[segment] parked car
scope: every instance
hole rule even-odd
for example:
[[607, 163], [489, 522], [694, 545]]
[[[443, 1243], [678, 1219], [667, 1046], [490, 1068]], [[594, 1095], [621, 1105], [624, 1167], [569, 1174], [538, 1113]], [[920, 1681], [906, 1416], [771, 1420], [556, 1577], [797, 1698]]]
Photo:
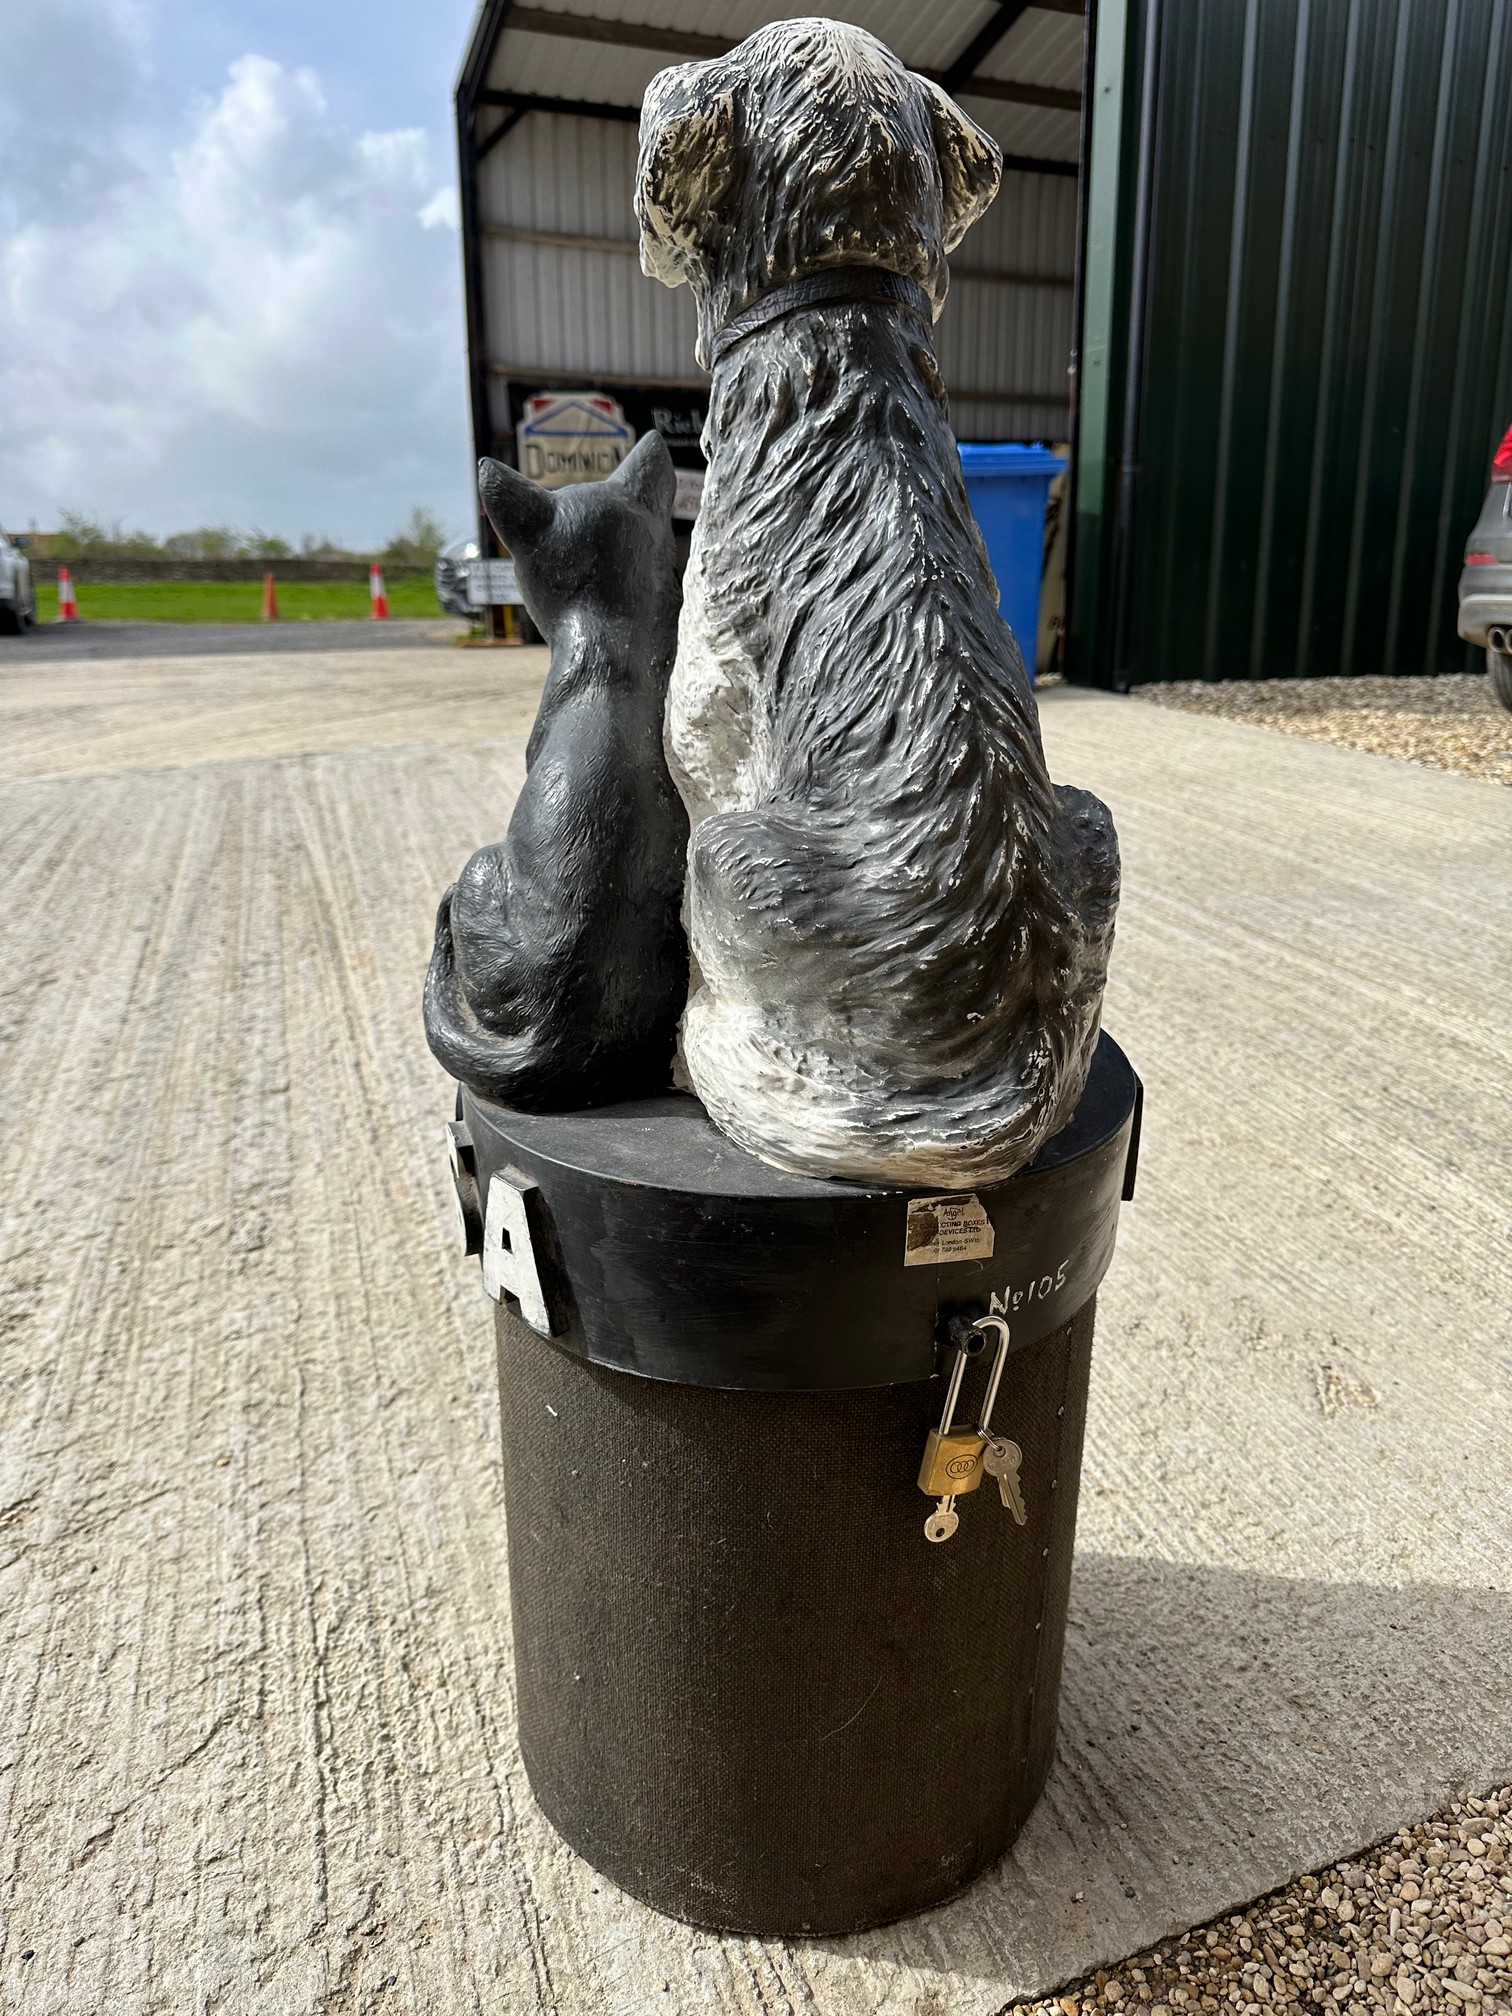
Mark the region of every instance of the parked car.
[[34, 624], [36, 619], [35, 591], [26, 549], [29, 542], [23, 537], [13, 539], [0, 530], [0, 631], [15, 635]]
[[479, 612], [467, 601], [465, 567], [480, 556], [476, 539], [460, 538], [447, 545], [438, 556], [434, 570], [434, 584], [440, 606], [447, 614], [462, 618], [475, 618]]
[[1493, 692], [1502, 705], [1512, 711], [1512, 430], [1507, 429], [1492, 463], [1490, 489], [1468, 542], [1459, 587], [1458, 635], [1486, 650], [1487, 674]]

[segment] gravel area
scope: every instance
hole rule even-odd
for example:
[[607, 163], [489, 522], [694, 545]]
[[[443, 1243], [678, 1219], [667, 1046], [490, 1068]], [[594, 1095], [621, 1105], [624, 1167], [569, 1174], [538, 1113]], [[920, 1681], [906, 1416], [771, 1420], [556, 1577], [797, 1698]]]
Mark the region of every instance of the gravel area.
[[1242, 1912], [1231, 1914], [1021, 2010], [1031, 2016], [1089, 2016], [1099, 2011], [1147, 2010], [1150, 2016], [1196, 2016], [1196, 2012], [1324, 2011], [1331, 2016], [1440, 2016], [1498, 2016], [1512, 2007], [1512, 1785], [1479, 1799], [1465, 1798], [1425, 1825], [1397, 1833], [1387, 1845], [1277, 1890]]
[[1338, 678], [1269, 681], [1173, 682], [1140, 685], [1137, 697], [1160, 705], [1236, 720], [1512, 786], [1512, 714], [1498, 705], [1483, 674], [1416, 678]]

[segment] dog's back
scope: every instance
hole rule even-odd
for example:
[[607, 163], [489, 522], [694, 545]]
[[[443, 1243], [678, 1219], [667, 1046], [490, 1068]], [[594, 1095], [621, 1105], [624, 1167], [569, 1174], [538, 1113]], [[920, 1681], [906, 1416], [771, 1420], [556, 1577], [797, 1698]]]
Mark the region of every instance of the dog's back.
[[[767, 1159], [811, 1173], [960, 1187], [1012, 1174], [1070, 1114], [1091, 1065], [1118, 886], [1117, 847], [1107, 810], [1086, 794], [1053, 788], [1045, 769], [1034, 701], [967, 502], [924, 311], [861, 299], [788, 311], [745, 336], [718, 361], [706, 437], [710, 466], [688, 574], [667, 734], [673, 769], [694, 820], [686, 913], [701, 986], [690, 1002], [682, 1038], [692, 1082], [722, 1127]], [[656, 184], [657, 116], [708, 123], [725, 67], [745, 60], [759, 75], [736, 106], [738, 217], [762, 212], [750, 185], [779, 172], [758, 162], [761, 67], [774, 67], [786, 116], [780, 178], [801, 205], [802, 104], [793, 105], [795, 49], [806, 89], [831, 39], [881, 46], [830, 23], [779, 24], [710, 66], [704, 81], [649, 94], [644, 186]], [[869, 176], [922, 206], [911, 273], [924, 287], [981, 203], [985, 136], [959, 138], [929, 86], [872, 56], [836, 70], [835, 90], [877, 91], [908, 136], [943, 133], [935, 197], [925, 200], [916, 173]], [[708, 255], [724, 282], [700, 276], [697, 238], [670, 253], [706, 305], [723, 287], [724, 313], [743, 311], [762, 263], [749, 249]], [[828, 125], [814, 113], [823, 159], [874, 143], [872, 125], [846, 111]], [[856, 176], [847, 153], [844, 177], [815, 172], [812, 201], [833, 207]], [[903, 224], [883, 219], [895, 260]], [[660, 216], [676, 186], [662, 166]]]
[[669, 752], [697, 822], [689, 855], [689, 930], [704, 985], [690, 1004], [682, 1038], [691, 1076], [717, 1119], [751, 1148], [791, 1166], [905, 1182], [971, 1183], [1012, 1171], [1069, 1115], [1090, 1064], [1119, 881], [1112, 821], [1096, 799], [1050, 785], [1022, 657], [1002, 619], [941, 404], [917, 355], [918, 334], [891, 310], [859, 307], [800, 316], [751, 342], [719, 384], [710, 429], [735, 452], [717, 456], [686, 586], [682, 646], [669, 700]]

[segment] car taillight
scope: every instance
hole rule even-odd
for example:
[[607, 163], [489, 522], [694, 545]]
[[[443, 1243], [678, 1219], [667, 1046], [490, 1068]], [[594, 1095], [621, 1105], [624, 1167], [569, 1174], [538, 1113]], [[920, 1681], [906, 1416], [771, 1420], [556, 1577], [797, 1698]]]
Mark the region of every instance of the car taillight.
[[1495, 556], [1489, 553], [1476, 552], [1465, 554], [1465, 565], [1469, 566], [1498, 564]]
[[1503, 437], [1494, 457], [1491, 472], [1491, 480], [1496, 481], [1512, 481], [1512, 427], [1509, 428]]

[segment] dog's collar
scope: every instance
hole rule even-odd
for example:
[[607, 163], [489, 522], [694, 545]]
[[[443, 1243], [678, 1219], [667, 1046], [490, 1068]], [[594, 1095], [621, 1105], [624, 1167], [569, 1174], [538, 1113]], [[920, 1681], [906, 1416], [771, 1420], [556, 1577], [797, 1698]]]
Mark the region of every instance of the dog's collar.
[[921, 315], [928, 325], [932, 323], [932, 303], [920, 283], [879, 267], [858, 266], [833, 267], [776, 287], [730, 319], [715, 335], [710, 346], [709, 367], [712, 373], [734, 347], [769, 325], [800, 310], [833, 304], [876, 303], [900, 306]]

